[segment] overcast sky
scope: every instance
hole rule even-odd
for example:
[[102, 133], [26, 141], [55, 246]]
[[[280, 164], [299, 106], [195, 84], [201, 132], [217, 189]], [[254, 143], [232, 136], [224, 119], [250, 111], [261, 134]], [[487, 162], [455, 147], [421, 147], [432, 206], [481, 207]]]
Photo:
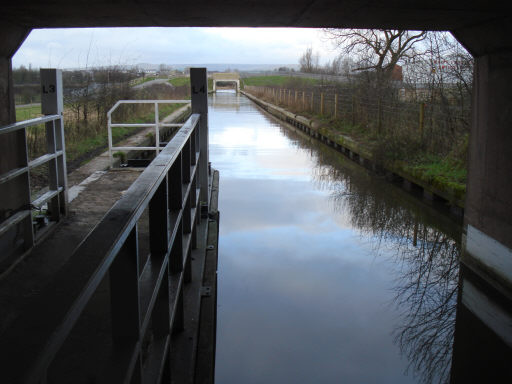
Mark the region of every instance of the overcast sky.
[[71, 68], [110, 65], [133, 65], [138, 63], [165, 64], [297, 64], [302, 53], [309, 47], [320, 54], [320, 62], [324, 63], [336, 56], [330, 43], [326, 41], [321, 30], [313, 29], [270, 28], [88, 28], [84, 29], [44, 29], [32, 31], [24, 43], [13, 58], [13, 67], [21, 66]]

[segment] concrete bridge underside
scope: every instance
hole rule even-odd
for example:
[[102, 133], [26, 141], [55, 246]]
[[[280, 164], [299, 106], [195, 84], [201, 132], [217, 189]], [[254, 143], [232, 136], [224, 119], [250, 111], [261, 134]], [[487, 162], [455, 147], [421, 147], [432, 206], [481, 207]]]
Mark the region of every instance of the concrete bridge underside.
[[[509, 35], [512, 30], [511, 3], [499, 1], [468, 1], [458, 0], [419, 2], [413, 3], [407, 0], [399, 0], [387, 3], [377, 0], [363, 1], [349, 0], [240, 0], [235, 2], [195, 0], [184, 2], [166, 2], [151, 0], [143, 2], [128, 0], [120, 7], [118, 2], [98, 0], [54, 1], [19, 0], [3, 4], [0, 19], [0, 126], [16, 121], [11, 58], [33, 28], [140, 26], [238, 26], [261, 27], [337, 27], [382, 28], [425, 30], [449, 30], [475, 57], [472, 125], [469, 146], [469, 173], [465, 212], [466, 237], [464, 241], [466, 248], [464, 259], [466, 264], [508, 295], [512, 292], [512, 147], [512, 92], [509, 86], [512, 82], [512, 41]], [[19, 148], [26, 144], [17, 132], [0, 137], [0, 174], [19, 162]], [[0, 190], [0, 211], [17, 205], [17, 189]], [[3, 211], [0, 220], [5, 220]]]

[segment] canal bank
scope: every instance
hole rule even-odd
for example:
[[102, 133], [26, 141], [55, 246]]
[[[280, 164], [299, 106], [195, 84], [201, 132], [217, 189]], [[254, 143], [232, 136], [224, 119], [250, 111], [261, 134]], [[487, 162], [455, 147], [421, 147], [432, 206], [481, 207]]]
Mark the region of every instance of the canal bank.
[[462, 219], [464, 212], [464, 204], [465, 192], [457, 186], [453, 186], [448, 183], [441, 183], [431, 179], [418, 172], [413, 174], [409, 171], [409, 167], [404, 162], [396, 161], [392, 162], [379, 159], [370, 150], [349, 137], [341, 134], [328, 126], [314, 119], [309, 119], [303, 116], [297, 115], [283, 108], [262, 100], [247, 92], [240, 91], [247, 97], [267, 112], [281, 120], [298, 128], [307, 134], [342, 153], [346, 156], [378, 174], [385, 175], [387, 179], [438, 207], [447, 211], [455, 218]]

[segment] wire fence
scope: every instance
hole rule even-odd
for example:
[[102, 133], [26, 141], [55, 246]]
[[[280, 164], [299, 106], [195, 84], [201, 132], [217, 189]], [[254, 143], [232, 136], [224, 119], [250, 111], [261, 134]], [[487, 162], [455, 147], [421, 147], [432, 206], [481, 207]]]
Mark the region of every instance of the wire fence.
[[397, 89], [389, 91], [380, 96], [369, 90], [363, 90], [352, 87], [343, 87], [328, 86], [305, 88], [290, 88], [255, 86], [245, 86], [245, 90], [254, 95], [265, 100], [284, 107], [293, 112], [329, 121], [364, 133], [368, 136], [389, 140], [398, 139], [399, 143], [414, 143], [429, 152], [441, 155], [451, 153], [457, 145], [463, 145], [469, 131], [470, 111], [469, 107], [461, 107], [448, 98], [434, 102], [417, 101], [417, 99]]

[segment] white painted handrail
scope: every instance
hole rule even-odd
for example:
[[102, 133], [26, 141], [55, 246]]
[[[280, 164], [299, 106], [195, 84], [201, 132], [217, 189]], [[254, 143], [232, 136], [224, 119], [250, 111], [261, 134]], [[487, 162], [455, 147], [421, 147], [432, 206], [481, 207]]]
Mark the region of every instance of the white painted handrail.
[[[113, 168], [113, 151], [154, 150], [156, 156], [160, 151], [160, 127], [182, 127], [184, 124], [164, 123], [159, 122], [159, 104], [191, 104], [191, 100], [119, 100], [114, 105], [107, 113], [108, 129], [108, 138], [110, 167]], [[112, 128], [116, 127], [146, 128], [154, 127], [155, 131], [155, 146], [151, 147], [129, 147], [131, 146], [114, 147], [112, 137]], [[154, 123], [144, 123], [140, 124], [126, 123], [112, 123], [112, 114], [121, 104], [154, 104], [155, 114], [155, 118]]]

